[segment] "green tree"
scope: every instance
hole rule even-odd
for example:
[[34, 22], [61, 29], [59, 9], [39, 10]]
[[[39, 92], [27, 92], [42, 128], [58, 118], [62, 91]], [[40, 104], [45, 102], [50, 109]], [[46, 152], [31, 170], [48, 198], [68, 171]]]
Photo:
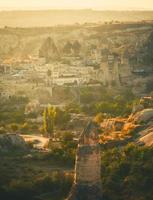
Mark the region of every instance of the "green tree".
[[55, 108], [54, 108], [49, 105], [47, 108], [46, 107], [43, 113], [43, 127], [46, 134], [50, 137], [53, 135], [54, 131], [54, 126], [56, 114], [56, 112]]
[[68, 123], [70, 119], [70, 115], [68, 111], [64, 111], [58, 108], [56, 110], [55, 125], [63, 129], [65, 129], [67, 124]]
[[104, 120], [104, 114], [102, 113], [98, 113], [94, 119], [95, 122], [100, 123]]

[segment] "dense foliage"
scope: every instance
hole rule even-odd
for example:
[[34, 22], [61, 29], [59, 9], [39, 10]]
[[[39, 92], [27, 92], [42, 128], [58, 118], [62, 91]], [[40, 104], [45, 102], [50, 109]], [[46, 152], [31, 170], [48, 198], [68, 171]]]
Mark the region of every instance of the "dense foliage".
[[121, 115], [121, 116], [125, 115], [129, 115], [131, 113], [133, 105], [134, 100], [135, 102], [136, 97], [135, 97], [130, 89], [127, 89], [123, 91], [118, 95], [113, 95], [111, 91], [107, 90], [106, 89], [106, 88], [101, 87], [97, 92], [97, 90], [93, 90], [90, 88], [84, 88], [81, 92], [81, 111], [85, 112], [86, 114], [93, 115], [100, 113], [104, 113], [108, 114], [112, 116], [117, 116]]
[[[14, 159], [11, 167], [7, 164], [5, 156], [5, 161], [3, 161], [3, 168], [1, 165], [0, 182], [0, 199], [10, 200], [13, 199], [17, 200], [19, 199], [28, 200], [41, 199], [62, 200], [66, 197], [70, 190], [73, 181], [71, 176], [61, 172], [55, 172], [49, 173], [56, 163], [56, 168], [61, 168], [63, 172], [66, 167], [71, 167], [66, 169], [71, 169], [72, 160], [74, 162], [76, 146], [72, 139], [74, 137], [69, 133], [63, 134], [63, 140], [60, 148], [53, 148], [51, 153], [47, 153], [46, 155], [42, 155], [41, 159], [35, 158], [28, 160], [27, 166], [23, 166], [27, 163], [21, 165], [21, 159]], [[153, 156], [153, 148], [146, 147], [142, 146], [138, 146], [134, 144], [129, 144], [123, 147], [116, 147], [112, 149], [108, 149], [102, 148], [102, 166], [101, 170], [102, 182], [102, 189], [105, 200], [123, 200], [127, 199], [132, 200], [145, 200], [152, 199], [153, 193]], [[16, 172], [18, 172], [18, 177], [16, 178]], [[41, 170], [37, 167], [41, 165]], [[50, 170], [45, 171], [50, 168]]]
[[20, 123], [24, 122], [25, 118], [25, 116], [24, 111], [25, 113], [25, 107], [28, 102], [28, 98], [22, 97], [15, 97], [15, 96], [11, 98], [4, 101], [0, 101], [0, 120], [1, 122], [14, 123]]
[[65, 197], [66, 197], [71, 187], [72, 181], [72, 177], [61, 172], [54, 172], [52, 173], [42, 177], [38, 177], [37, 179], [26, 180], [22, 179], [15, 180], [17, 179], [12, 180], [7, 186], [0, 187], [0, 199], [10, 200], [14, 199], [15, 200], [32, 200], [41, 199], [60, 200]]
[[66, 128], [67, 124], [68, 123], [70, 119], [70, 115], [69, 112], [61, 110], [62, 109], [56, 108], [55, 124], [56, 126], [63, 129]]
[[153, 195], [153, 148], [143, 147], [137, 146], [132, 144], [128, 144], [128, 145], [122, 148], [117, 147], [113, 149], [102, 152], [102, 175], [103, 189], [105, 200], [126, 200], [124, 199], [133, 200], [145, 200], [152, 199]]
[[43, 113], [43, 125], [45, 133], [46, 134], [48, 135], [46, 136], [52, 137], [54, 132], [54, 125], [55, 121], [56, 111], [53, 107], [49, 106], [46, 108], [45, 109]]
[[49, 148], [51, 149], [51, 153], [50, 151], [46, 156], [46, 159], [52, 159], [59, 163], [61, 165], [62, 164], [69, 166], [74, 166], [75, 160], [76, 151], [77, 147], [77, 142], [74, 141], [73, 138], [74, 137], [72, 133], [67, 132], [63, 134], [61, 139], [60, 144], [54, 145], [54, 142], [51, 141], [49, 144]]

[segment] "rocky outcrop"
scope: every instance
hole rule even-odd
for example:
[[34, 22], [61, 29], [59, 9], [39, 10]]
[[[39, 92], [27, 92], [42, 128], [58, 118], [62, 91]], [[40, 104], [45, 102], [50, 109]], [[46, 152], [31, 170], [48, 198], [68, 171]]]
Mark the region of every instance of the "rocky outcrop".
[[146, 146], [153, 146], [153, 129], [150, 133], [149, 129], [147, 135], [144, 136], [139, 139], [139, 143], [144, 144]]
[[109, 145], [109, 146], [113, 144], [122, 144], [125, 142], [133, 141], [139, 144], [143, 144], [147, 146], [149, 146], [153, 145], [153, 108], [149, 107], [151, 108], [141, 109], [137, 109], [128, 117], [130, 118], [118, 118], [104, 119], [102, 123], [100, 124], [102, 132], [101, 136], [100, 137], [100, 143], [104, 145], [105, 144]]
[[139, 133], [138, 144], [141, 144], [147, 146], [152, 146], [153, 144], [153, 125], [150, 126]]
[[102, 129], [108, 132], [109, 131], [121, 131], [123, 128], [126, 122], [127, 121], [123, 118], [113, 118], [111, 119], [106, 119], [102, 122], [100, 126], [101, 126]]
[[132, 125], [132, 131], [136, 133], [136, 141], [134, 136], [134, 142], [135, 140], [137, 144], [148, 146], [152, 146], [153, 144], [153, 108], [149, 108], [145, 109], [138, 111], [137, 112], [132, 114], [129, 118], [126, 124], [129, 127], [128, 123]]
[[16, 149], [23, 150], [27, 150], [27, 145], [23, 138], [20, 136], [16, 134], [11, 134], [7, 133], [9, 134], [1, 134], [0, 137], [0, 152], [6, 152], [11, 151]]
[[46, 58], [47, 63], [48, 62], [59, 59], [60, 55], [59, 56], [59, 52], [56, 45], [55, 44], [52, 38], [50, 37], [48, 37], [44, 42], [41, 47], [39, 51], [39, 56], [42, 57]]
[[147, 123], [153, 120], [153, 109], [151, 108], [149, 109], [145, 109], [141, 111], [136, 113], [137, 114], [134, 114], [129, 117], [129, 121], [133, 121], [135, 123], [139, 124], [143, 123]]

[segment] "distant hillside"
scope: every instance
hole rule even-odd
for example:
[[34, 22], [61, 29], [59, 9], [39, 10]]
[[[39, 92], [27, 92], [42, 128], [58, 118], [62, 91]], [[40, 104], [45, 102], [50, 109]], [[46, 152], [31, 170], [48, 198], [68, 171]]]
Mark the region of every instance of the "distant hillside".
[[83, 50], [88, 49], [87, 43], [92, 44], [97, 43], [101, 46], [109, 44], [114, 51], [120, 53], [127, 48], [132, 49], [132, 46], [139, 44], [143, 44], [153, 30], [152, 23], [128, 23], [121, 23], [113, 24], [109, 23], [105, 24], [93, 24], [89, 26], [88, 24], [82, 25], [75, 24], [71, 25], [54, 26], [50, 27], [42, 27], [18, 28], [10, 27], [0, 28], [0, 58], [25, 58], [31, 56], [45, 56], [41, 55], [45, 50], [40, 51], [43, 44], [48, 37], [52, 38], [59, 52], [60, 53], [69, 41], [71, 43], [67, 46], [73, 46], [72, 50], [77, 54], [81, 44]]
[[97, 22], [101, 21], [101, 22], [114, 20], [119, 21], [135, 21], [148, 20], [152, 20], [153, 18], [153, 12], [151, 11], [105, 11], [83, 10], [47, 10], [45, 11], [1, 11], [0, 14], [0, 27], [8, 26], [15, 27], [38, 27], [51, 26], [59, 24], [69, 24], [78, 23], [93, 22]]

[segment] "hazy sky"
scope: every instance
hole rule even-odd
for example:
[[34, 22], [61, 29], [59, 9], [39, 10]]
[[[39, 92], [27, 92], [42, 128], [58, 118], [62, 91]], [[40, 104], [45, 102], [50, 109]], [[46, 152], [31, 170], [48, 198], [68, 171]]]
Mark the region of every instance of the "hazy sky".
[[64, 9], [71, 8], [76, 9], [83, 8], [102, 9], [102, 10], [107, 9], [125, 9], [123, 10], [130, 9], [148, 9], [153, 10], [153, 0], [0, 0], [0, 7], [1, 9], [18, 8], [27, 9], [31, 8], [54, 9], [54, 8], [59, 9]]

